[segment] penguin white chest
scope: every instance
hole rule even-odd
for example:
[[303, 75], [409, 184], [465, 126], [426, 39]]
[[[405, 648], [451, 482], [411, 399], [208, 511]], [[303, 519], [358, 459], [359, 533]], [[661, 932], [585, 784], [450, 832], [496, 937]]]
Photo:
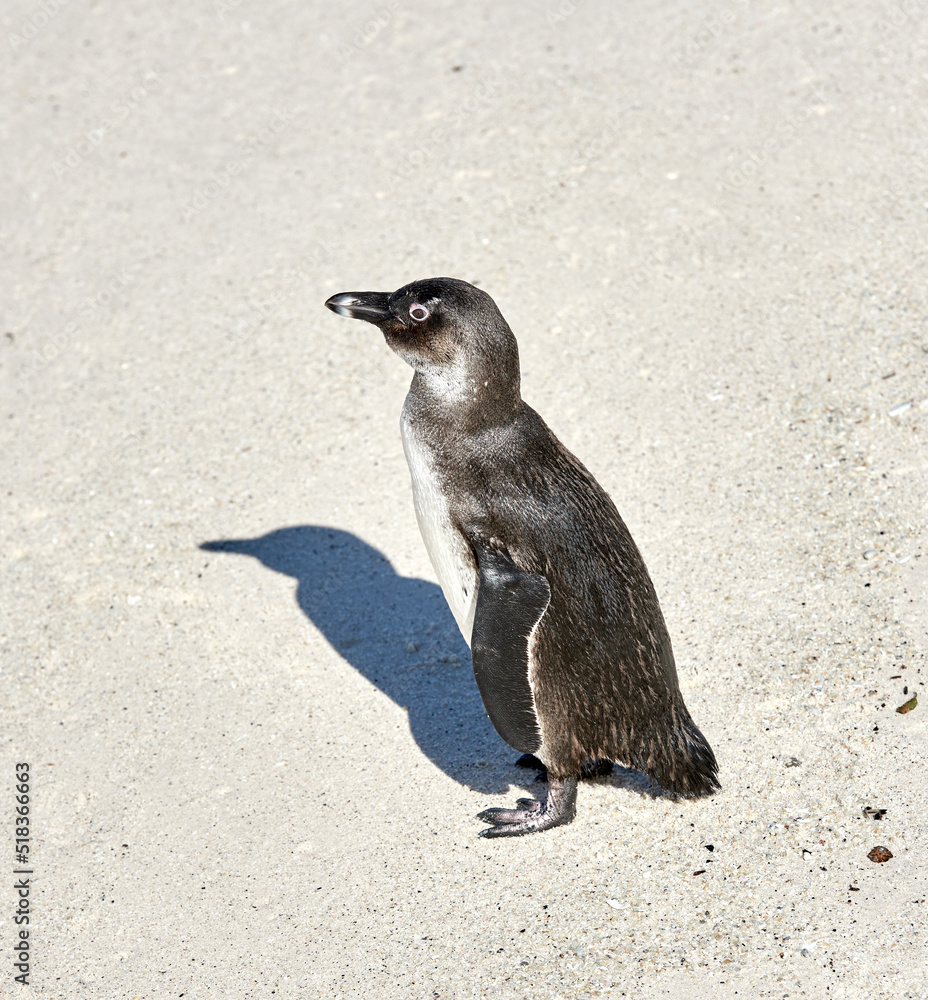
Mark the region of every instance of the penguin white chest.
[[418, 525], [431, 561], [448, 604], [466, 642], [470, 646], [478, 586], [477, 574], [472, 554], [466, 540], [453, 525], [450, 516], [449, 501], [435, 467], [434, 457], [428, 447], [416, 434], [414, 425], [404, 416], [401, 423], [403, 445], [411, 476], [413, 499]]

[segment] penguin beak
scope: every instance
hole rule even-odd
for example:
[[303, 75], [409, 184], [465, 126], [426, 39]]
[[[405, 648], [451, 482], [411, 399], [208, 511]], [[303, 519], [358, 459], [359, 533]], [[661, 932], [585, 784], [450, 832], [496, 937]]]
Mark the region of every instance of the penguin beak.
[[390, 297], [388, 293], [374, 292], [348, 292], [337, 294], [329, 298], [325, 304], [328, 308], [340, 315], [363, 320], [378, 325], [392, 317], [388, 304]]

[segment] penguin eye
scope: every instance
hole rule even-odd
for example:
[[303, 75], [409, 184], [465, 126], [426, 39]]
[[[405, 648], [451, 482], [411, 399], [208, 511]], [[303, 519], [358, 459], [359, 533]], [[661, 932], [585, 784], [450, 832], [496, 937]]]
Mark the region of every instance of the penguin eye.
[[411, 318], [418, 322], [425, 321], [429, 316], [429, 312], [426, 307], [418, 303], [415, 303], [410, 307], [409, 314]]

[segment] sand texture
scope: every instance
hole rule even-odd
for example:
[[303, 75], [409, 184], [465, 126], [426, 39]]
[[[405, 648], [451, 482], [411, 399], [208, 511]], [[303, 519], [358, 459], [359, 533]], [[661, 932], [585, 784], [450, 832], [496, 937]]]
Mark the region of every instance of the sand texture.
[[[3, 7], [0, 393], [3, 601], [0, 654], [5, 910], [0, 996], [64, 998], [532, 998], [924, 1000], [927, 996], [928, 438], [928, 3], [853, 0], [793, 6], [769, 0], [483, 3], [162, 0], [94, 3], [12, 0]], [[661, 599], [688, 708], [718, 754], [722, 791], [707, 800], [674, 802], [628, 769], [581, 785], [574, 824], [528, 838], [482, 841], [477, 812], [543, 790], [491, 727], [417, 529], [397, 422], [411, 373], [372, 326], [331, 315], [322, 302], [336, 291], [387, 289], [437, 274], [476, 282], [493, 296], [519, 338], [524, 396], [613, 496], [644, 556]], [[31, 763], [31, 985], [14, 983], [14, 763]]]

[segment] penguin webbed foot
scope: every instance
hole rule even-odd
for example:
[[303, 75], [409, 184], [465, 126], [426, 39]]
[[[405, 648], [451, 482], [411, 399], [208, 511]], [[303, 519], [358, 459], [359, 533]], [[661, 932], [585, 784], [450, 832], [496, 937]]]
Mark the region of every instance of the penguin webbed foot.
[[548, 793], [544, 801], [522, 798], [516, 801], [517, 809], [493, 808], [482, 811], [477, 818], [491, 824], [489, 828], [481, 831], [479, 835], [488, 838], [508, 836], [518, 836], [541, 831], [571, 822], [576, 814], [577, 779], [573, 777], [559, 779], [549, 778]]

